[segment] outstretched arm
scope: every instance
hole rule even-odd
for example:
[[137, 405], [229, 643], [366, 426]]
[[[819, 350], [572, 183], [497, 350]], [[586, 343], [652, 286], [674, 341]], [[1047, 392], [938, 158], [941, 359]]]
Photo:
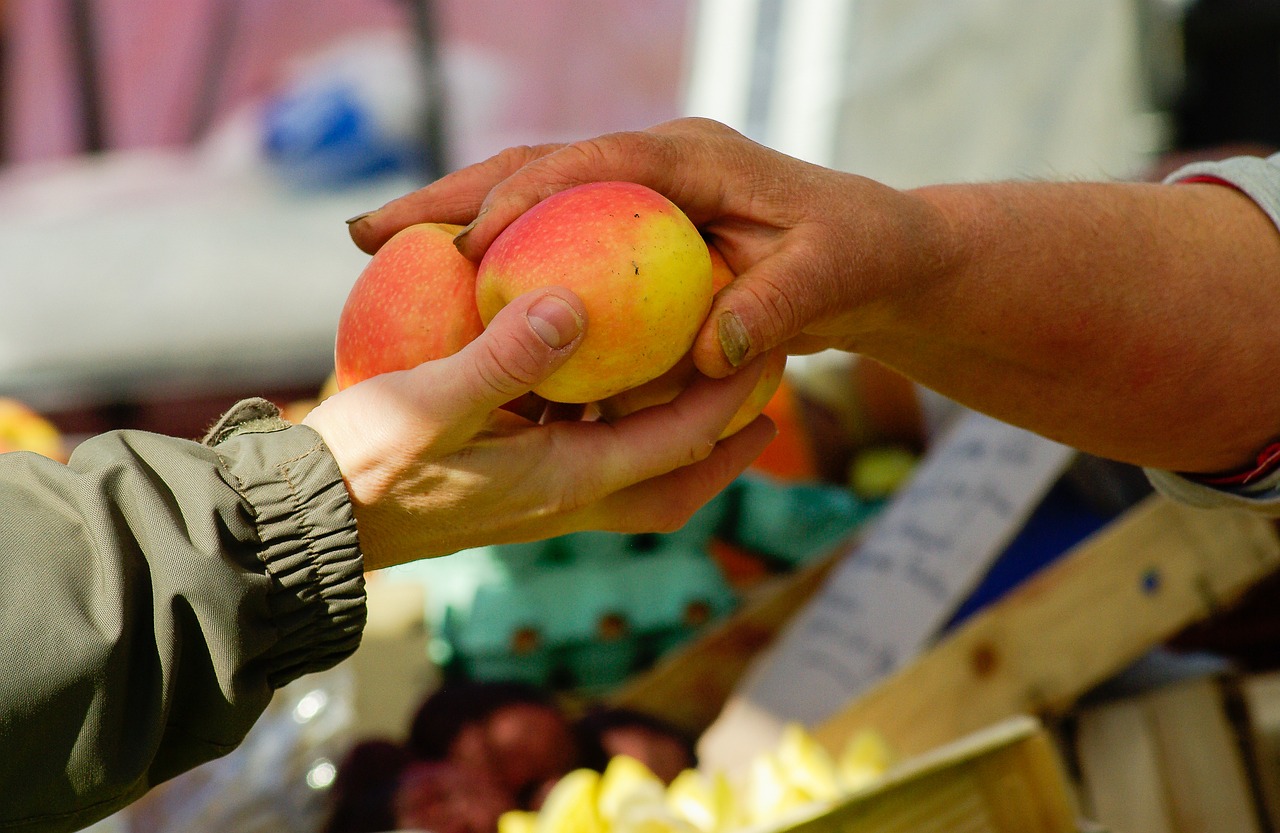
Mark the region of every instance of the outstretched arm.
[[717, 300], [695, 346], [698, 365], [717, 377], [779, 343], [796, 353], [831, 347], [862, 352], [975, 409], [1027, 427], [1086, 451], [1146, 466], [1208, 473], [1244, 465], [1280, 431], [1280, 386], [1274, 384], [1274, 323], [1268, 311], [1280, 291], [1280, 233], [1255, 202], [1234, 189], [1214, 184], [1057, 183], [1021, 182], [937, 186], [903, 192], [855, 175], [813, 166], [771, 151], [714, 122], [687, 118], [640, 132], [613, 134], [564, 146], [517, 148], [455, 173], [352, 224], [355, 242], [371, 251], [401, 226], [425, 220], [476, 222], [457, 242], [461, 251], [476, 260], [508, 222], [549, 193], [589, 180], [622, 179], [642, 182], [674, 199], [723, 252], [740, 277]]
[[1280, 389], [1273, 382], [1277, 367], [1270, 303], [1280, 295], [1280, 233], [1253, 201], [1231, 188], [1213, 184], [1006, 183], [928, 188], [913, 193], [946, 222], [936, 270], [898, 285], [883, 320], [865, 331], [863, 349], [952, 398], [1086, 451], [1151, 467], [1194, 472], [1215, 472], [1247, 465], [1267, 442], [1280, 435]]

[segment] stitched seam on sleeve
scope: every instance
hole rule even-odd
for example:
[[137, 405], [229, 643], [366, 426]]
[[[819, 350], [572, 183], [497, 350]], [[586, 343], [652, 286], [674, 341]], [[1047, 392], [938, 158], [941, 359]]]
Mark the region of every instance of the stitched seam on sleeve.
[[299, 518], [299, 525], [302, 530], [306, 549], [313, 562], [320, 556], [315, 546], [315, 526], [307, 509], [302, 501], [297, 483], [293, 476], [292, 469], [293, 464], [301, 461], [321, 450], [322, 446], [321, 442], [316, 442], [306, 451], [292, 458], [280, 462], [276, 467], [283, 481], [287, 485], [293, 507]]

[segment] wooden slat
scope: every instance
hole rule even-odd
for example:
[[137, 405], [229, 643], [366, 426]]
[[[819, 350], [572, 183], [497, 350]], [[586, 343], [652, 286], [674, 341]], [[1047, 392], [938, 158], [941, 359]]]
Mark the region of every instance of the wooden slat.
[[847, 706], [814, 732], [833, 751], [865, 727], [880, 732], [898, 753], [911, 756], [1013, 714], [1056, 714], [1068, 708], [1077, 698], [1189, 624], [1207, 616], [1280, 566], [1280, 541], [1271, 522], [1241, 511], [1193, 509], [1154, 496], [1073, 550], [947, 637], [911, 664]]
[[983, 730], [903, 764], [867, 792], [851, 797], [822, 815], [782, 828], [788, 833], [1007, 833], [1075, 833], [1078, 814], [1058, 754], [1043, 728], [1029, 718], [1014, 718]]
[[1167, 786], [1160, 770], [1159, 750], [1143, 703], [1138, 698], [1129, 698], [1082, 711], [1078, 714], [1075, 750], [1081, 774], [1081, 793], [1090, 817], [1126, 833], [1175, 833], [1175, 827], [1167, 805]]

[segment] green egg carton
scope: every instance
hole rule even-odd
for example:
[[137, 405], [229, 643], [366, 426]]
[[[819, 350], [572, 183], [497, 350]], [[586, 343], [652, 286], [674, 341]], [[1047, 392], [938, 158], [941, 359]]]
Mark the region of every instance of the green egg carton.
[[586, 531], [537, 542], [488, 547], [429, 561], [417, 571], [428, 596], [428, 621], [440, 636], [444, 654], [468, 675], [478, 679], [515, 679], [599, 690], [618, 684], [643, 665], [691, 638], [705, 625], [732, 612], [738, 601], [710, 553], [711, 542], [719, 538], [781, 563], [795, 565], [826, 552], [876, 513], [880, 506], [862, 501], [845, 489], [817, 484], [785, 484], [762, 476], [744, 475], [699, 511], [678, 531], [667, 534], [628, 535]]
[[552, 540], [558, 544], [560, 549], [556, 553], [556, 563], [563, 563], [583, 561], [600, 566], [625, 562], [633, 556], [633, 536], [616, 533], [593, 531], [586, 531], [564, 535]]
[[612, 686], [625, 680], [634, 668], [637, 656], [636, 633], [629, 614], [625, 592], [617, 579], [616, 570], [583, 562], [577, 562], [556, 570], [548, 570], [530, 584], [529, 593], [539, 599], [548, 638], [559, 662], [560, 679], [577, 688], [596, 688]]
[[515, 579], [535, 573], [545, 565], [551, 563], [556, 563], [564, 559], [565, 545], [562, 537], [531, 542], [507, 544], [486, 548], [492, 551], [494, 557], [503, 567], [506, 573]]
[[629, 608], [641, 640], [640, 650], [647, 656], [656, 658], [689, 639], [708, 624], [730, 613], [737, 606], [737, 596], [727, 583], [717, 564], [702, 550], [672, 547], [634, 560], [621, 570], [619, 577], [629, 595]]
[[468, 610], [451, 609], [445, 613], [442, 632], [452, 649], [452, 660], [471, 678], [485, 680], [517, 680], [538, 685], [546, 685], [551, 681], [555, 666], [555, 653], [545, 637], [542, 613], [534, 603], [535, 599], [515, 584], [502, 583], [482, 586], [478, 589]]
[[744, 475], [732, 484], [729, 491], [734, 507], [732, 520], [723, 531], [724, 539], [743, 548], [791, 566], [798, 566], [825, 554], [878, 514], [884, 506], [884, 501], [868, 501], [860, 498], [847, 488], [815, 483], [780, 483], [764, 476]]

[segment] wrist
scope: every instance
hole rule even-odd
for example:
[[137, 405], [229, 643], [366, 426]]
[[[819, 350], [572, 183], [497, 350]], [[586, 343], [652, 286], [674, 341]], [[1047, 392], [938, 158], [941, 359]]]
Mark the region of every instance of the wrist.
[[887, 221], [882, 228], [872, 230], [868, 237], [876, 255], [869, 262], [876, 265], [871, 268], [855, 261], [853, 281], [870, 287], [870, 294], [864, 305], [866, 312], [862, 326], [868, 344], [860, 345], [874, 353], [876, 341], [896, 342], [904, 337], [914, 340], [921, 321], [927, 320], [927, 312], [938, 305], [937, 297], [945, 300], [949, 276], [958, 274], [969, 256], [967, 239], [956, 218], [965, 216], [958, 204], [962, 196], [955, 188], [934, 187], [893, 192], [888, 198], [897, 204], [879, 212]]

